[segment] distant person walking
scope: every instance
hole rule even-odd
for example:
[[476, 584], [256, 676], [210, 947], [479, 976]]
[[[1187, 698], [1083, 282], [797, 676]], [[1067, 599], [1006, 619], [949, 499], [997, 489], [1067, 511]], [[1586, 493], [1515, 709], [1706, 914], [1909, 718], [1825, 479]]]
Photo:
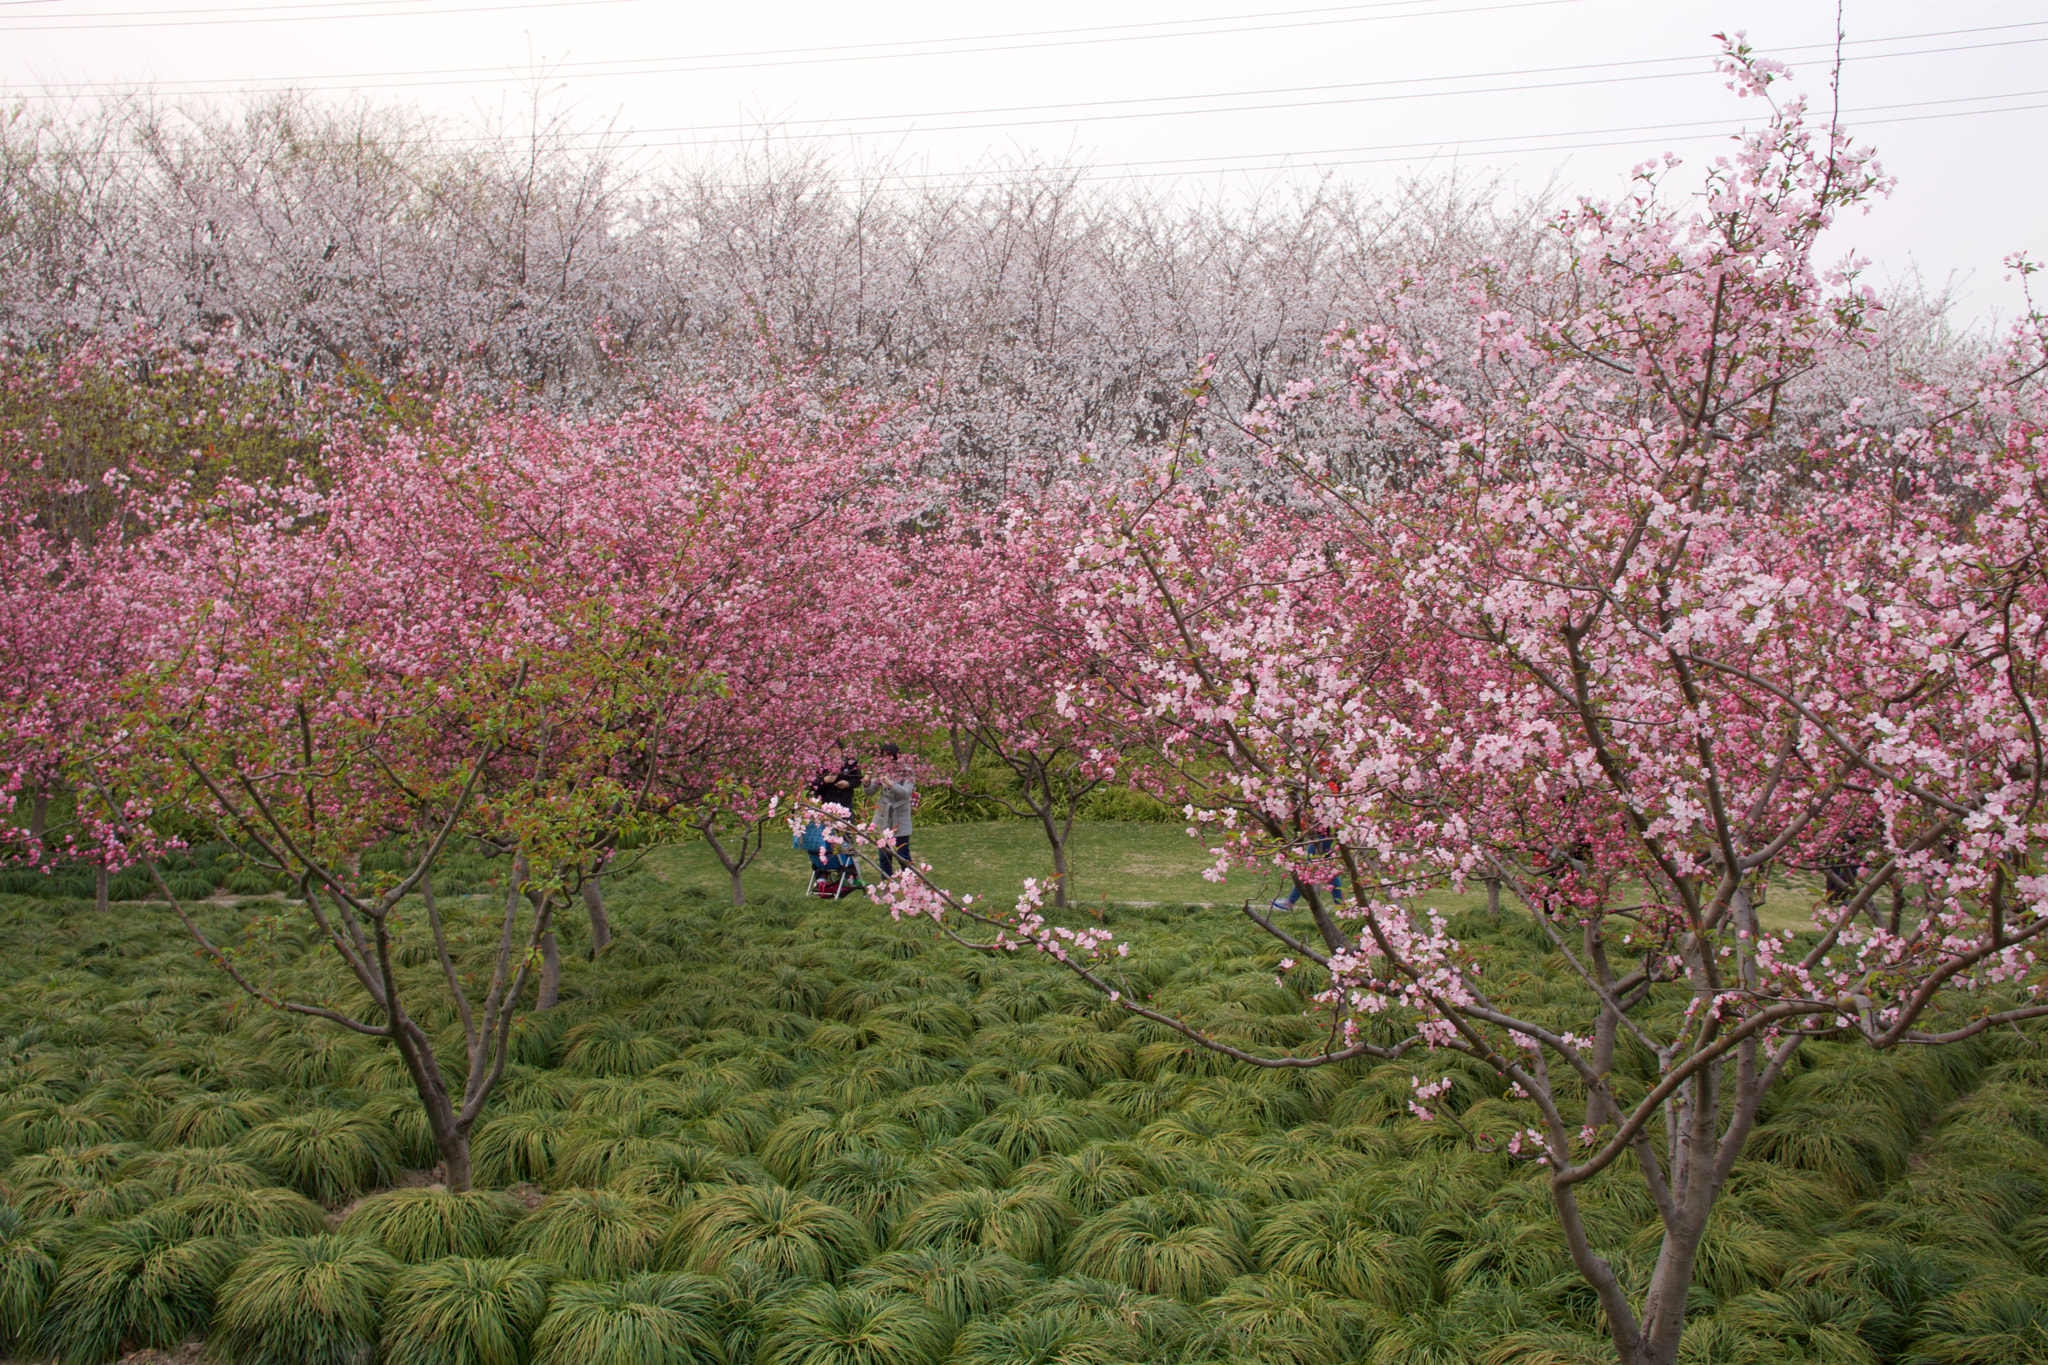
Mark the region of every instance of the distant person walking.
[[910, 866], [910, 840], [914, 818], [915, 790], [914, 778], [896, 743], [885, 743], [881, 748], [877, 776], [865, 782], [865, 789], [877, 797], [873, 825], [878, 831], [893, 832], [894, 846], [883, 846], [879, 852], [879, 865], [883, 876], [893, 876], [898, 860], [906, 868]]
[[[1297, 833], [1303, 837], [1303, 850], [1310, 859], [1326, 859], [1333, 851], [1334, 842], [1331, 832], [1313, 823], [1305, 796], [1297, 800], [1293, 818]], [[1272, 909], [1282, 911], [1291, 910], [1296, 906], [1308, 887], [1299, 877], [1291, 877], [1291, 888], [1285, 898], [1275, 898], [1269, 904]], [[1343, 896], [1341, 872], [1331, 876], [1328, 886], [1333, 898], [1332, 909], [1341, 904]], [[1336, 781], [1326, 779], [1325, 784], [1334, 795], [1338, 788]]]

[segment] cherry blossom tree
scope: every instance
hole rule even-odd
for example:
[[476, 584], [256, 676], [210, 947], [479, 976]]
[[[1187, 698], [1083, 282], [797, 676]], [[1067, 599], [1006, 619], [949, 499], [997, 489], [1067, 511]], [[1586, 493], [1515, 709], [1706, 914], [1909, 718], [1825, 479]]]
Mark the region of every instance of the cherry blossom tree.
[[[1713, 168], [1690, 213], [1664, 204], [1652, 166], [1623, 204], [1584, 204], [1558, 222], [1569, 255], [1560, 281], [1472, 261], [1463, 276], [1479, 321], [1467, 349], [1448, 358], [1415, 348], [1399, 328], [1365, 324], [1336, 340], [1341, 389], [1289, 388], [1249, 426], [1292, 473], [1326, 549], [1265, 553], [1222, 520], [1187, 459], [1160, 461], [1149, 501], [1131, 492], [1075, 552], [1069, 600], [1096, 644], [1136, 661], [1115, 689], [1075, 669], [1067, 704], [1117, 710], [1176, 744], [1200, 743], [1229, 795], [1206, 802], [1220, 859], [1323, 876], [1287, 825], [1297, 810], [1332, 835], [1348, 901], [1302, 937], [1247, 906], [1290, 955], [1284, 966], [1319, 973], [1331, 1041], [1313, 1054], [1268, 1057], [1161, 1015], [1122, 984], [1107, 934], [1054, 925], [1028, 893], [1011, 912], [958, 903], [926, 879], [878, 889], [895, 911], [994, 930], [976, 942], [1045, 950], [1122, 1006], [1257, 1066], [1458, 1053], [1495, 1075], [1503, 1096], [1473, 1140], [1543, 1166], [1564, 1237], [1625, 1365], [1676, 1361], [1699, 1245], [1770, 1089], [1809, 1038], [1936, 1046], [2048, 1013], [2036, 945], [2048, 929], [2041, 715], [2048, 581], [2042, 577], [2043, 333], [2026, 327], [1974, 386], [1888, 394], [1915, 422], [1864, 427], [1853, 404], [1830, 423], [1781, 428], [1782, 394], [1865, 337], [1870, 295], [1811, 260], [1820, 229], [1883, 185], [1869, 155], [1809, 128], [1793, 102]], [[1584, 991], [1584, 1019], [1519, 1006], [1429, 905], [1431, 891], [1480, 876], [1505, 880]], [[1297, 411], [1321, 401], [1347, 402], [1363, 427], [1434, 458], [1395, 481], [1361, 482], [1288, 434]], [[1589, 1181], [1627, 1169], [1639, 1181], [1663, 1228], [1654, 1265], [1627, 1272], [1580, 1205]], [[1756, 889], [1775, 872], [1824, 863], [1842, 885], [1805, 932], [1764, 927]], [[1775, 72], [1735, 44], [1727, 71], [1743, 93], [1769, 96]], [[1444, 1082], [1418, 1083], [1416, 1109], [1427, 1116]]]
[[[289, 907], [347, 972], [348, 991], [307, 996], [255, 941], [219, 941], [156, 880], [207, 956], [265, 1005], [389, 1041], [405, 1061], [453, 1187], [469, 1183], [468, 1136], [503, 1068], [517, 1015], [551, 1003], [556, 918], [586, 879], [621, 847], [679, 838], [723, 792], [672, 785], [678, 738], [733, 714], [722, 703], [771, 707], [780, 677], [742, 663], [806, 658], [783, 652], [808, 570], [825, 557], [857, 569], [852, 496], [886, 459], [873, 410], [778, 382], [653, 403], [621, 420], [594, 422], [451, 408], [422, 430], [347, 434], [330, 448], [318, 477], [137, 493], [136, 518], [153, 529], [102, 565], [100, 581], [125, 601], [134, 642], [117, 709], [80, 737], [74, 761], [109, 806], [126, 855], [150, 858], [162, 844], [150, 817], [198, 817], [253, 849], [300, 888]], [[456, 840], [507, 850], [515, 868], [503, 908], [485, 928], [497, 950], [481, 970], [450, 948], [455, 933], [431, 889], [435, 863]], [[460, 1017], [465, 1056], [447, 1060], [421, 1018], [425, 1000]], [[816, 543], [808, 556], [786, 550], [797, 531]], [[119, 802], [121, 791], [155, 793], [149, 805]]]

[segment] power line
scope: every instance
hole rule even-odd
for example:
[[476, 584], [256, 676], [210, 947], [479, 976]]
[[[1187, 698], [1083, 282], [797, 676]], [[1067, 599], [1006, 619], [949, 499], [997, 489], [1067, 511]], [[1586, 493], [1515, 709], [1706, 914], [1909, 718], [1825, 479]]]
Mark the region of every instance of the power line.
[[[874, 138], [1157, 118], [1228, 114], [1582, 88], [1603, 85], [1705, 77], [1709, 73], [1697, 69], [1596, 77], [1588, 79], [1430, 90], [1409, 90], [1254, 105], [1213, 105], [1189, 108], [1112, 112], [984, 123], [800, 133], [795, 138]], [[1492, 73], [1468, 73], [1319, 86], [1285, 87], [1269, 91], [1223, 92], [1142, 100], [1095, 101], [1078, 104], [1013, 107], [1015, 113], [1105, 107], [1137, 103], [1245, 98], [1268, 94], [1317, 93], [1330, 90], [1381, 90], [1418, 84], [1483, 79], [1493, 75], [1549, 74], [1698, 61], [1695, 55], [1559, 66]], [[665, 149], [752, 145], [756, 136], [708, 137], [650, 141], [666, 134], [694, 133], [747, 127], [727, 125], [679, 125], [638, 129], [616, 141], [601, 133], [569, 134], [554, 145], [570, 150], [612, 146], [634, 149]], [[1983, 44], [1968, 44], [1850, 55], [1844, 61], [1864, 62], [2044, 43], [2048, 36]], [[478, 135], [444, 140], [443, 145], [477, 150], [522, 141], [517, 135]], [[862, 121], [896, 118], [947, 117], [943, 112], [924, 115], [868, 116]], [[1937, 34], [1863, 40], [1869, 43], [1903, 41]], [[1999, 29], [2048, 27], [2046, 23], [1994, 26]], [[1832, 44], [1815, 44], [1814, 49], [1832, 51]], [[817, 125], [841, 120], [813, 120]]]
[[[634, 3], [640, 0], [528, 0], [524, 3], [497, 3], [430, 10], [385, 10], [374, 13], [343, 13], [319, 15], [286, 14], [244, 18], [174, 20], [161, 22], [77, 23], [48, 23], [8, 24], [0, 27], [0, 32], [29, 33], [171, 28], [333, 20], [383, 19], [580, 7]], [[401, 3], [405, 0], [342, 0], [356, 4]]]
[[[1077, 183], [1100, 184], [1149, 179], [1188, 179], [1211, 174], [1249, 174], [1265, 172], [1322, 171], [1353, 166], [1408, 163], [1437, 157], [1406, 154], [1298, 162], [1291, 157], [1337, 153], [1265, 153], [1278, 159], [1264, 165], [1236, 166], [1217, 164], [1223, 158], [1192, 158], [1202, 164], [1186, 169], [1097, 173], [1103, 169], [1177, 164], [1172, 161], [1153, 160], [1110, 163], [1106, 168], [1044, 165], [1004, 169], [1003, 174], [1018, 177], [1069, 174]], [[1640, 137], [1528, 147], [1470, 147], [1472, 141], [1506, 142], [1520, 139], [1584, 136], [1699, 126], [1697, 125], [1644, 125], [1637, 129], [1588, 130], [1585, 134], [1557, 133], [1439, 143], [1381, 144], [1351, 149], [1355, 151], [1399, 151], [1430, 147], [1461, 159], [1491, 156], [1512, 156], [1642, 145]], [[1031, 179], [988, 179], [981, 173], [969, 171], [869, 177], [843, 176], [836, 182], [897, 192], [954, 188], [945, 181], [962, 181], [976, 189], [1028, 187], [1041, 182]], [[1864, 120], [1862, 127], [1924, 122], [1961, 117], [2029, 112], [2048, 109], [2048, 101], [1997, 109], [1967, 110]], [[1724, 125], [1720, 130], [1676, 134], [1672, 142], [1715, 141], [1740, 131], [1740, 125]], [[735, 189], [770, 189], [772, 185], [728, 186]]]
[[[1142, 112], [1127, 112], [982, 123], [858, 130], [837, 133], [819, 132], [804, 136], [861, 138], [983, 130], [1198, 115], [1215, 115], [1458, 97], [1463, 96], [1584, 88], [1593, 86], [1698, 77], [1708, 73], [1684, 71], [1648, 73], [1578, 80], [1373, 94], [1337, 98], [1248, 105], [1235, 105]], [[686, 140], [665, 145], [688, 147], [736, 145], [752, 138], [710, 138]], [[1950, 47], [1895, 54], [1868, 54], [1857, 61], [1886, 56], [1916, 56], [1973, 49]], [[636, 130], [636, 136], [697, 130], [682, 127]], [[2019, 41], [2034, 43], [2048, 42], [2046, 37]]]
[[[1600, 136], [1628, 133], [1655, 134], [1678, 130], [1700, 129], [1709, 130], [1691, 136], [1711, 136], [1741, 128], [1740, 120], [1714, 119], [1671, 123], [1523, 134], [1477, 139], [1488, 144]], [[1436, 148], [1452, 145], [1439, 140], [1318, 149], [1284, 153], [1252, 153], [1210, 157], [1150, 159], [1111, 164], [1111, 168], [1122, 166], [1167, 165], [1265, 159], [1281, 156], [1296, 157], [1346, 156], [1356, 153]], [[2048, 88], [1995, 94], [1857, 107], [1840, 111], [1845, 115], [2004, 99], [2027, 99], [2048, 96]], [[2011, 112], [2048, 106], [2036, 104], [1996, 110], [1962, 110], [1916, 117], [1939, 118], [1965, 114]], [[1524, 149], [1497, 147], [1494, 152], [1513, 154]], [[1870, 121], [1878, 124], [1911, 120], [1903, 118]]]
[[[1318, 19], [1279, 24], [1252, 24], [1231, 28], [1192, 29], [1188, 31], [1122, 34], [1115, 36], [1050, 39], [1045, 41], [911, 51], [883, 52], [868, 50], [880, 47], [906, 47], [937, 42], [992, 42], [1001, 37], [919, 40], [814, 48], [783, 49], [683, 57], [674, 60], [706, 64], [669, 67], [661, 70], [619, 74], [676, 74], [895, 59], [953, 56], [1181, 38], [1192, 38], [1422, 18], [1432, 18], [1579, 3], [1578, 0], [1508, 0], [1453, 9], [1419, 10], [1412, 6], [1436, 0], [1380, 0], [1375, 5], [1339, 7], [1342, 11], [1363, 8], [1402, 8], [1404, 13], [1356, 15], [1350, 18]], [[9, 26], [0, 31], [22, 33], [62, 31], [73, 28], [149, 28], [163, 25], [136, 24]], [[632, 0], [552, 0], [552, 4], [482, 6], [486, 9], [544, 7], [601, 3], [628, 3]], [[1271, 17], [1256, 14], [1197, 21], [1168, 21], [1179, 24], [1202, 23], [1233, 23], [1238, 20]], [[1047, 34], [1101, 32], [1097, 29], [1043, 30]], [[1328, 10], [1279, 11], [1280, 15], [1324, 13]], [[418, 14], [466, 13], [470, 10], [413, 11]], [[731, 58], [781, 57], [777, 60], [731, 60]], [[786, 55], [806, 53], [837, 54], [812, 56]], [[189, 21], [207, 24], [240, 21]], [[473, 82], [449, 81], [432, 83], [460, 84]], [[479, 70], [483, 68], [452, 68], [446, 70]], [[396, 86], [418, 82], [393, 82]], [[322, 77], [338, 80], [346, 77]], [[73, 83], [82, 86], [97, 83]]]
[[[1721, 119], [1403, 143], [1382, 143], [1348, 147], [1134, 160], [1093, 166], [1049, 165], [1005, 168], [997, 173], [1010, 176], [1076, 175], [1092, 183], [1210, 174], [1309, 170], [1432, 159], [1447, 152], [1457, 157], [1514, 156], [1631, 145], [1648, 135], [1675, 133], [1680, 142], [1727, 136], [1741, 131], [1743, 120]], [[986, 169], [955, 171], [835, 176], [836, 183], [880, 187], [891, 184], [897, 191], [942, 188], [962, 181], [984, 187], [1032, 183], [1018, 180], [990, 181]], [[1996, 100], [2029, 99], [2048, 94], [2048, 88], [1855, 107], [1841, 111], [1844, 116]], [[1863, 120], [1857, 127], [1916, 122], [1957, 117], [2034, 111], [2048, 105], [2028, 104], [1996, 109], [1964, 110]], [[1511, 146], [1507, 144], [1593, 137], [1606, 138], [1621, 134], [1639, 135], [1624, 141], [1573, 142], [1550, 146]], [[635, 141], [616, 144], [619, 151], [671, 150], [677, 143]], [[116, 162], [152, 160], [145, 152], [116, 151], [105, 159]], [[1265, 165], [1235, 166], [1227, 163], [1265, 160]], [[1299, 160], [1299, 158], [1347, 157], [1342, 161]], [[1358, 158], [1357, 153], [1407, 153]], [[1136, 167], [1170, 167], [1191, 169], [1140, 170]], [[1441, 93], [1493, 93], [1485, 90]], [[1545, 88], [1569, 88], [1574, 82]], [[1711, 131], [1686, 133], [1687, 128]]]
[[[942, 111], [805, 120], [809, 126], [967, 116], [985, 113], [1040, 112], [1069, 108], [1103, 108], [1133, 104], [1243, 98], [1398, 86], [1511, 76], [1601, 70], [1623, 67], [1700, 61], [1702, 54], [1694, 53], [1666, 57], [1360, 82], [1112, 100], [974, 110]], [[1849, 47], [2045, 27], [2048, 21], [2035, 21], [1850, 40]], [[356, 90], [404, 88], [433, 85], [497, 83], [507, 78], [503, 70], [488, 79], [447, 81], [411, 80], [377, 82], [370, 79], [379, 73], [360, 73], [330, 79], [350, 81], [348, 88]], [[2001, 43], [1920, 49], [1901, 52], [1860, 54], [1847, 59], [1861, 61], [1883, 58], [1928, 55], [2010, 45]], [[1135, 115], [1086, 115], [1033, 121], [1041, 123], [1063, 123], [1229, 111], [1193, 110], [1161, 110]], [[173, 91], [180, 96], [199, 96], [226, 94], [298, 93], [290, 87], [245, 86], [233, 89]], [[669, 127], [639, 130], [647, 134], [674, 132], [708, 132], [748, 128], [743, 124], [713, 124]], [[878, 136], [912, 132], [954, 131], [991, 125], [956, 125], [951, 128], [876, 130], [863, 134], [834, 134]], [[1834, 43], [1799, 45], [1775, 50], [1784, 53], [1833, 52]], [[509, 140], [501, 137], [475, 136], [457, 140], [461, 145], [485, 145]], [[110, 87], [110, 83], [80, 82], [45, 89], [74, 90]], [[614, 75], [672, 75], [687, 68], [657, 68]], [[1347, 100], [1296, 102], [1288, 107], [1317, 107], [1322, 104], [1354, 102]], [[43, 100], [60, 100], [67, 97], [57, 93], [36, 93], [27, 97]], [[580, 67], [614, 66], [618, 63], [583, 63]], [[1417, 92], [1417, 97], [1459, 92]], [[690, 145], [715, 145], [716, 140], [701, 140]], [[480, 68], [448, 68], [452, 72], [472, 71]], [[1569, 83], [1554, 83], [1544, 88], [1556, 88]], [[424, 75], [432, 73], [416, 72], [399, 75]]]
[[[801, 126], [879, 122], [1016, 113], [1040, 113], [1063, 109], [1111, 108], [1176, 101], [1247, 98], [1381, 88], [1453, 81], [1556, 74], [1682, 62], [1697, 63], [1702, 55], [1696, 52], [1661, 58], [1634, 59], [1342, 83], [1253, 89], [1189, 95], [1146, 96], [1049, 104], [848, 116], [794, 121]], [[2048, 20], [1856, 40], [1844, 45], [1863, 45], [1965, 35], [2004, 30], [2048, 27]], [[1835, 43], [1820, 43], [1773, 49], [1779, 55], [1810, 51], [1833, 52]], [[1881, 56], [1913, 56], [1967, 49], [1937, 48], [1897, 53], [1865, 54], [1850, 60], [1865, 60]], [[703, 132], [756, 128], [758, 124], [698, 124], [689, 130]], [[1701, 74], [1696, 70], [1677, 74]]]
[[[1161, 28], [1196, 24], [1404, 7], [1436, 2], [1432, 0], [1369, 0], [1357, 4], [1189, 19], [1127, 23], [1073, 28], [970, 35], [949, 38], [917, 39], [847, 45], [860, 48], [1050, 36], [1142, 28]], [[61, 31], [71, 20], [131, 17], [152, 21], [177, 16], [214, 16], [231, 18], [268, 12], [322, 9], [346, 10], [364, 7], [427, 3], [431, 0], [305, 0], [301, 3], [279, 3], [232, 7], [208, 7], [181, 9], [75, 12], [59, 15], [66, 23], [41, 25], [49, 31]], [[818, 47], [706, 54], [711, 57], [773, 56], [844, 49]], [[0, 0], [0, 5], [28, 3], [53, 3], [57, 0]], [[133, 27], [155, 27], [161, 25], [145, 22]]]
[[[82, 19], [137, 18], [154, 21], [187, 16], [258, 16], [273, 11], [332, 10], [346, 11], [366, 8], [426, 4], [432, 0], [303, 0], [299, 3], [277, 3], [232, 7], [214, 7], [146, 10], [68, 11], [52, 16], [65, 22], [44, 24], [39, 28], [18, 31], [59, 31], [73, 26], [70, 21]], [[0, 0], [4, 4], [29, 3], [57, 3], [59, 0]], [[155, 23], [142, 23], [134, 27], [155, 27]], [[31, 22], [38, 22], [44, 16], [31, 16]]]

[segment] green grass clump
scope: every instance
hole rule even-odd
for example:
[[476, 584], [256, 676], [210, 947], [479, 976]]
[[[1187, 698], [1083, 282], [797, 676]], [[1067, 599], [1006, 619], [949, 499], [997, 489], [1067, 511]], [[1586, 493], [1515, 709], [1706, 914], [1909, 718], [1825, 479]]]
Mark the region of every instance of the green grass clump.
[[12, 1349], [31, 1339], [42, 1319], [44, 1304], [58, 1276], [58, 1229], [54, 1224], [34, 1222], [9, 1205], [0, 1204], [0, 1350]]
[[732, 1262], [751, 1262], [781, 1275], [830, 1280], [868, 1258], [874, 1251], [866, 1226], [844, 1210], [775, 1185], [740, 1186], [702, 1199], [680, 1216], [666, 1259], [691, 1271], [709, 1274]]
[[140, 1155], [123, 1168], [122, 1174], [159, 1183], [170, 1196], [210, 1187], [256, 1189], [273, 1185], [270, 1173], [244, 1153], [230, 1147], [182, 1147]]
[[221, 1289], [209, 1344], [229, 1365], [370, 1365], [376, 1356], [383, 1295], [398, 1266], [381, 1248], [356, 1239], [331, 1234], [269, 1241], [252, 1250]]
[[503, 1186], [522, 1182], [545, 1183], [578, 1134], [566, 1115], [551, 1110], [537, 1109], [499, 1115], [486, 1119], [474, 1133], [471, 1150], [473, 1174], [480, 1185]]
[[323, 1204], [338, 1205], [374, 1187], [390, 1183], [399, 1171], [397, 1153], [389, 1133], [373, 1119], [360, 1113], [330, 1108], [317, 1108], [254, 1127], [241, 1141], [245, 1149], [261, 1160], [290, 1185]]
[[1026, 1185], [1009, 1190], [972, 1187], [935, 1194], [908, 1215], [898, 1227], [896, 1242], [907, 1249], [952, 1245], [1000, 1251], [1028, 1263], [1048, 1260], [1074, 1218], [1072, 1207], [1052, 1191]]
[[550, 1297], [548, 1312], [534, 1336], [532, 1365], [728, 1365], [719, 1330], [723, 1298], [714, 1282], [690, 1275], [641, 1272], [616, 1283], [573, 1281], [558, 1285]]
[[607, 1015], [590, 1020], [568, 1031], [564, 1036], [563, 1066], [574, 1073], [593, 1077], [640, 1076], [676, 1059], [674, 1045], [659, 1036], [635, 1030], [627, 1020]]
[[142, 1217], [92, 1230], [68, 1251], [37, 1332], [40, 1343], [63, 1365], [102, 1365], [129, 1344], [158, 1349], [173, 1347], [208, 1323], [214, 1308], [215, 1294], [237, 1261], [238, 1247], [229, 1239], [209, 1237], [182, 1240], [158, 1218]]
[[960, 1335], [948, 1359], [950, 1365], [1071, 1365], [1126, 1365], [1143, 1358], [1137, 1355], [1134, 1332], [1073, 1311], [1043, 1310], [1036, 1312], [977, 1321]]
[[1161, 1196], [1141, 1196], [1093, 1218], [1076, 1231], [1065, 1253], [1065, 1266], [1070, 1272], [1110, 1281], [1142, 1292], [1193, 1303], [1217, 1293], [1230, 1280], [1251, 1270], [1250, 1253], [1231, 1229], [1188, 1220]]
[[171, 1104], [152, 1130], [151, 1142], [158, 1147], [183, 1146], [213, 1147], [233, 1144], [251, 1129], [284, 1116], [284, 1106], [270, 1093], [232, 1092], [196, 1095]]
[[522, 1258], [487, 1259], [453, 1257], [403, 1269], [394, 1277], [386, 1294], [381, 1357], [383, 1365], [526, 1365], [532, 1337], [546, 1313], [551, 1268]]
[[758, 1365], [931, 1365], [943, 1356], [951, 1335], [946, 1324], [915, 1297], [867, 1288], [820, 1286], [799, 1295], [773, 1313], [774, 1325], [755, 1358]]
[[364, 1198], [346, 1216], [338, 1229], [345, 1235], [362, 1236], [376, 1242], [400, 1262], [417, 1263], [451, 1257], [481, 1258], [495, 1254], [514, 1225], [527, 1215], [527, 1207], [508, 1194], [485, 1190], [451, 1192], [441, 1186], [387, 1191]]
[[215, 1236], [246, 1240], [265, 1237], [307, 1237], [327, 1230], [323, 1209], [295, 1191], [276, 1187], [253, 1188], [223, 1185], [201, 1187], [167, 1201], [156, 1213], [166, 1219], [174, 1219], [189, 1236]]
[[1003, 1253], [949, 1246], [924, 1249], [892, 1251], [875, 1258], [848, 1277], [851, 1285], [914, 1295], [955, 1331], [972, 1320], [1000, 1313], [1037, 1278], [1031, 1267]]
[[666, 1207], [654, 1199], [599, 1190], [573, 1189], [555, 1192], [517, 1226], [508, 1248], [560, 1268], [569, 1278], [580, 1280], [610, 1280], [650, 1266], [671, 1218]]

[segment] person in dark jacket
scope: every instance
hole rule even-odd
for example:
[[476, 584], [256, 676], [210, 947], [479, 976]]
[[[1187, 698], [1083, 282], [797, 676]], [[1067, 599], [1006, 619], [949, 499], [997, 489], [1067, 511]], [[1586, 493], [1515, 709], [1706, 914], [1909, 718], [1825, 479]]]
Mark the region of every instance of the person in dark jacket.
[[811, 792], [821, 803], [841, 806], [851, 814], [863, 785], [863, 773], [857, 757], [847, 750], [843, 739], [834, 742], [840, 753], [840, 762], [836, 770], [822, 766], [811, 786]]

